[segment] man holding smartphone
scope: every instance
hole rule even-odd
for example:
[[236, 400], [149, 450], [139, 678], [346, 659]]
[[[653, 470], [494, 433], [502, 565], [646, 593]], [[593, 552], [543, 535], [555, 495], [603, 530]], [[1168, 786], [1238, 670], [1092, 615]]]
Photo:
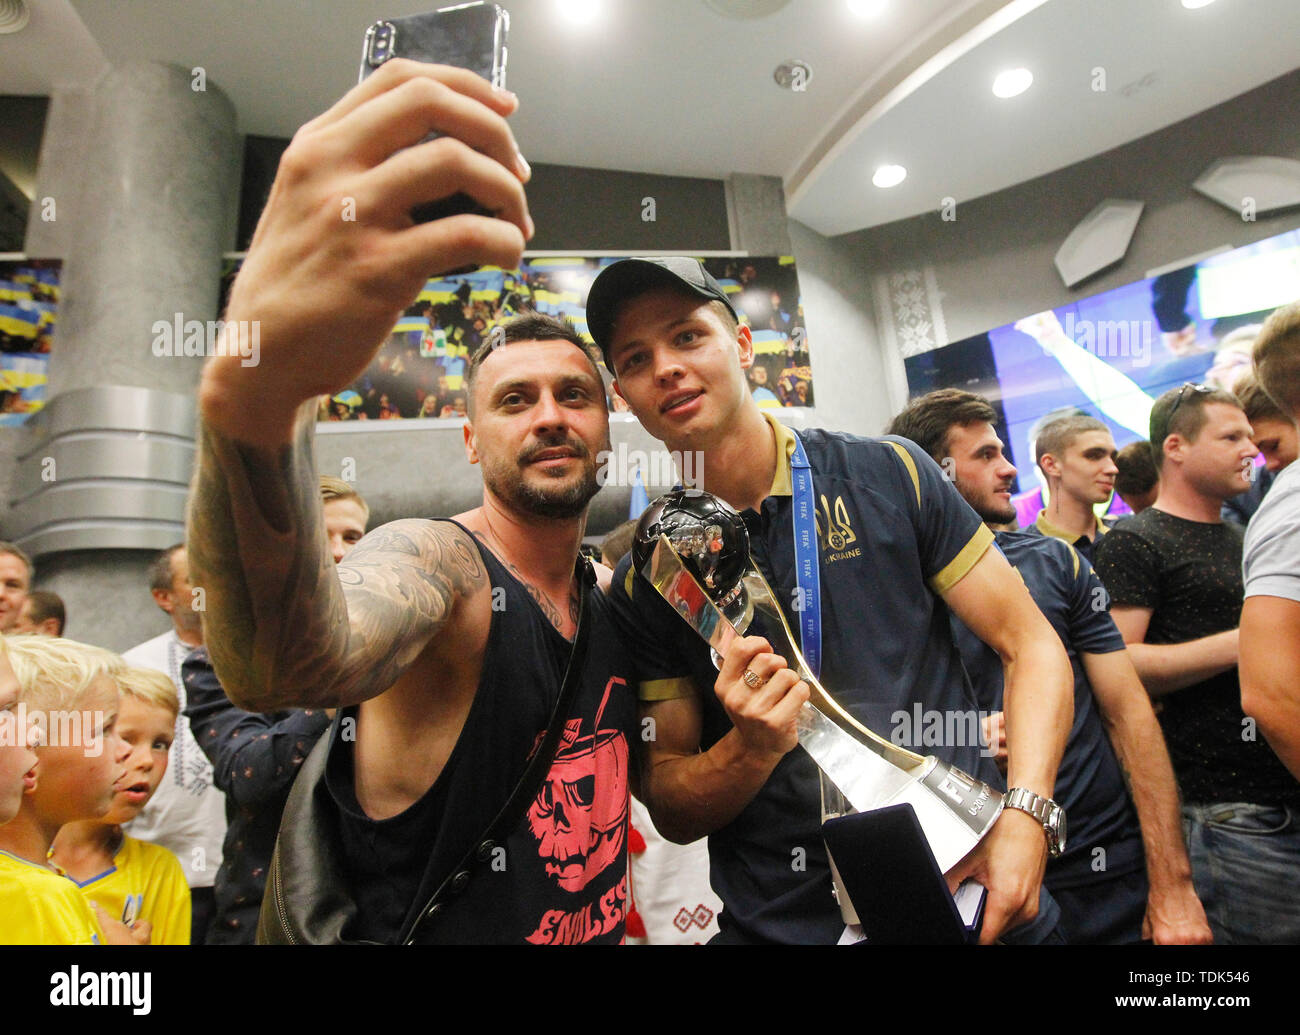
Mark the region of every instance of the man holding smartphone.
[[[530, 173], [505, 122], [516, 99], [464, 70], [392, 60], [298, 132], [286, 152], [230, 301], [226, 324], [260, 323], [261, 363], [250, 368], [218, 356], [205, 368], [199, 398], [202, 427], [188, 531], [194, 584], [206, 590], [205, 630], [216, 673], [236, 705], [256, 713], [294, 706], [340, 708], [324, 757], [308, 806], [332, 854], [334, 881], [284, 867], [286, 907], [325, 923], [323, 940], [446, 942], [619, 942], [626, 900], [627, 730], [634, 718], [624, 660], [599, 593], [588, 593], [590, 634], [552, 767], [522, 821], [496, 843], [478, 840], [516, 784], [549, 718], [582, 611], [584, 568], [575, 568], [599, 451], [608, 448], [607, 412], [600, 374], [572, 329], [538, 316], [506, 324], [502, 348], [482, 348], [471, 366], [467, 456], [484, 467], [484, 505], [451, 521], [403, 520], [375, 529], [335, 568], [322, 527], [311, 448], [317, 397], [337, 391], [361, 373], [431, 274], [470, 264], [516, 265], [533, 228], [522, 189]], [[499, 215], [462, 214], [416, 225], [410, 209], [461, 192]], [[454, 902], [429, 897], [445, 866]], [[290, 832], [296, 795], [290, 799], [278, 854]]]

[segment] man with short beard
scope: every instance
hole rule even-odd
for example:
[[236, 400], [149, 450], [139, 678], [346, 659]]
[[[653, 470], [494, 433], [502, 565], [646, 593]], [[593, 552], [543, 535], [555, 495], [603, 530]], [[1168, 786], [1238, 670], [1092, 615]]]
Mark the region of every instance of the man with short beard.
[[[608, 416], [600, 374], [572, 329], [537, 318], [509, 325], [474, 357], [465, 444], [468, 460], [484, 467], [483, 505], [449, 520], [405, 519], [372, 530], [335, 568], [321, 523], [312, 448], [317, 396], [337, 393], [365, 370], [431, 276], [477, 263], [516, 268], [533, 226], [522, 187], [531, 174], [505, 121], [518, 99], [464, 70], [394, 58], [293, 136], [229, 300], [226, 327], [251, 319], [260, 327], [261, 363], [244, 368], [216, 355], [204, 370], [199, 392], [200, 442], [188, 533], [197, 584], [206, 588], [208, 645], [217, 675], [235, 704], [249, 711], [336, 706], [335, 724], [304, 764], [282, 823], [258, 940], [548, 943], [621, 941], [626, 895], [628, 729], [633, 719], [628, 671], [599, 593], [584, 591], [591, 569], [579, 556], [587, 503], [597, 490], [596, 457], [608, 444]], [[539, 791], [524, 786], [526, 815], [490, 836], [547, 728], [561, 732]], [[413, 205], [464, 192], [496, 215], [462, 214], [415, 225]], [[551, 720], [571, 657], [575, 690], [566, 709]], [[338, 219], [338, 198], [356, 200], [356, 220]]]
[[[313, 790], [311, 802], [287, 805], [279, 837], [285, 902], [319, 897], [338, 919], [325, 940], [311, 924], [264, 907], [259, 939], [445, 943], [620, 942], [624, 929], [629, 738], [634, 712], [627, 669], [601, 593], [587, 593], [589, 633], [581, 683], [562, 720], [566, 733], [524, 821], [500, 844], [474, 842], [509, 796], [547, 725], [579, 622], [580, 582], [590, 569], [576, 563], [588, 502], [598, 489], [596, 457], [610, 445], [602, 380], [573, 327], [550, 317], [529, 314], [504, 325], [495, 347], [484, 345], [472, 358], [467, 378], [472, 416], [463, 429], [468, 459], [483, 468], [483, 506], [449, 519], [396, 520], [366, 535], [333, 572], [310, 508], [294, 503], [299, 579], [310, 573], [310, 586], [276, 584], [213, 517], [225, 479], [243, 475], [209, 423], [196, 489], [191, 535], [196, 556], [207, 558], [211, 655], [230, 697], [247, 708], [340, 706], [333, 728], [300, 774]], [[252, 607], [263, 635], [282, 611], [319, 635], [292, 638], [261, 674], [246, 658], [235, 616]], [[326, 870], [298, 871], [285, 856], [285, 840], [331, 840]], [[430, 898], [453, 872], [454, 901]], [[251, 524], [256, 517], [239, 507], [234, 518]], [[310, 465], [310, 453], [293, 456], [293, 466]], [[474, 848], [474, 864], [454, 873]]]
[[[1018, 573], [1067, 650], [1074, 676], [1074, 722], [1058, 773], [1056, 795], [1070, 818], [1070, 837], [1065, 854], [1048, 862], [1044, 882], [1061, 908], [1063, 928], [1070, 943], [1119, 944], [1151, 939], [1158, 944], [1210, 942], [1210, 930], [1191, 883], [1191, 870], [1181, 832], [1178, 795], [1168, 754], [1150, 703], [1106, 607], [1105, 592], [1088, 562], [1062, 541], [1033, 532], [996, 531], [996, 544]], [[997, 414], [983, 398], [957, 389], [942, 389], [913, 400], [892, 422], [888, 432], [916, 442], [949, 473], [958, 492], [991, 529], [1015, 520], [1011, 496], [1017, 469], [1007, 460], [994, 426]], [[981, 708], [989, 710], [990, 743], [999, 745], [998, 768], [1006, 771], [1002, 668], [999, 657], [952, 614], [952, 630]]]

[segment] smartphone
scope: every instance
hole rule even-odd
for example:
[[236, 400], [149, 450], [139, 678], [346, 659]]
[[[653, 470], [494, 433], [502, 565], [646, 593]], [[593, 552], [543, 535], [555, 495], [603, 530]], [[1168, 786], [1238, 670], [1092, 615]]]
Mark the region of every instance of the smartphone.
[[[363, 81], [386, 62], [396, 57], [463, 68], [476, 73], [497, 87], [505, 88], [509, 13], [495, 3], [473, 2], [443, 8], [424, 15], [380, 20], [371, 25], [365, 33], [359, 81]], [[466, 194], [459, 194], [422, 204], [411, 210], [412, 219], [418, 223], [465, 213], [494, 216]], [[442, 134], [434, 132], [424, 139], [433, 139]]]

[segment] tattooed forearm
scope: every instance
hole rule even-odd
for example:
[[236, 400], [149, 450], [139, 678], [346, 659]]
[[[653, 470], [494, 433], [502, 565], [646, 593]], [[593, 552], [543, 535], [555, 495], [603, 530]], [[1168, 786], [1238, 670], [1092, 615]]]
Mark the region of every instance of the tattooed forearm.
[[457, 527], [424, 521], [395, 522], [367, 536], [336, 570], [327, 545], [312, 453], [313, 403], [302, 407], [293, 444], [272, 450], [232, 442], [208, 427], [202, 428], [198, 464], [190, 502], [188, 543], [193, 584], [205, 589], [204, 635], [217, 673], [233, 702], [249, 710], [266, 711], [289, 706], [334, 706], [370, 698], [386, 689], [417, 656], [445, 620], [458, 596], [472, 591], [485, 578], [474, 546]]

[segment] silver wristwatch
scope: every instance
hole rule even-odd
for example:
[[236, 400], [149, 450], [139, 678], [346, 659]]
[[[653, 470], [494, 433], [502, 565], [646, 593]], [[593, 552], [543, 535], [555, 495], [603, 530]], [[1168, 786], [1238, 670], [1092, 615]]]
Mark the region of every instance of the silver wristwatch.
[[1064, 810], [1054, 800], [1041, 796], [1026, 788], [1016, 787], [1008, 791], [1004, 798], [1004, 807], [1018, 809], [1028, 813], [1041, 823], [1047, 840], [1049, 856], [1053, 858], [1061, 857], [1066, 845], [1066, 819]]

